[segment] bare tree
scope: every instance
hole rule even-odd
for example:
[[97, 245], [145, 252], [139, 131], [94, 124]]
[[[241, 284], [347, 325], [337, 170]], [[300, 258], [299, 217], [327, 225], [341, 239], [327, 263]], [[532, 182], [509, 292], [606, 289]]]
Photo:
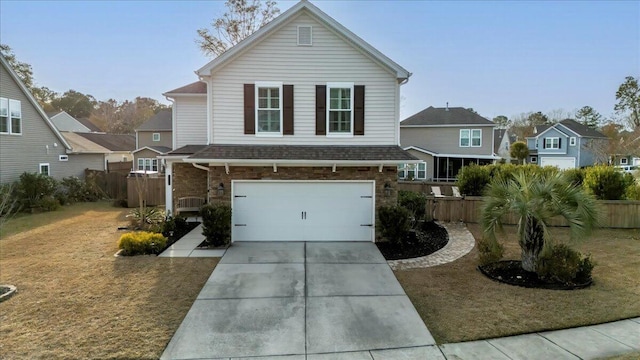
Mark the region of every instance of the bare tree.
[[617, 113], [629, 113], [628, 118], [629, 125], [633, 128], [640, 128], [640, 88], [638, 79], [631, 76], [627, 76], [624, 83], [620, 85], [620, 86], [616, 93], [616, 100], [618, 100], [614, 108]]
[[275, 1], [268, 0], [263, 3], [261, 0], [228, 0], [224, 3], [227, 8], [227, 12], [219, 18], [214, 20], [211, 24], [213, 29], [203, 28], [197, 30], [199, 37], [196, 42], [202, 51], [209, 56], [216, 57], [222, 54], [229, 48], [235, 45], [246, 38], [273, 19], [280, 13]]

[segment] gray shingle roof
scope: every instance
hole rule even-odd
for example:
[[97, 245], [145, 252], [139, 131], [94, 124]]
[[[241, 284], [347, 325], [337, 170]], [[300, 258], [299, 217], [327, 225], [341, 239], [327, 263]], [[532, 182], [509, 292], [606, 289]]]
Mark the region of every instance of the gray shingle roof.
[[179, 148], [169, 152], [167, 155], [191, 155], [200, 151], [207, 147], [207, 145], [186, 145]]
[[206, 83], [199, 81], [192, 83], [167, 92], [164, 94], [207, 94], [207, 87]]
[[432, 126], [439, 125], [493, 125], [493, 122], [473, 112], [461, 107], [435, 108], [431, 106], [407, 118], [400, 123], [401, 126], [408, 125]]
[[89, 128], [90, 131], [95, 132], [102, 132], [103, 130], [87, 118], [80, 118], [76, 120], [86, 127]]
[[81, 136], [91, 141], [112, 151], [132, 151], [136, 149], [135, 135], [119, 134], [91, 133], [77, 133]]
[[606, 138], [606, 136], [598, 131], [590, 128], [572, 119], [566, 119], [559, 122], [564, 126], [583, 137]]
[[227, 159], [232, 160], [248, 159], [255, 160], [318, 160], [341, 161], [394, 161], [417, 160], [414, 156], [397, 146], [311, 146], [269, 145], [210, 145], [205, 148], [190, 156], [190, 158], [197, 159], [216, 159], [223, 160]]
[[138, 127], [138, 131], [172, 131], [172, 110], [162, 110], [151, 117]]

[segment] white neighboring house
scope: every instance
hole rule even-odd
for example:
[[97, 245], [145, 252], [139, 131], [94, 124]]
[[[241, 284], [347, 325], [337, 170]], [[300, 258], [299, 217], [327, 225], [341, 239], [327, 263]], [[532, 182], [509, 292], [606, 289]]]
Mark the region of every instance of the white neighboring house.
[[399, 120], [400, 86], [407, 81], [411, 74], [309, 2], [301, 1], [253, 34], [198, 70], [199, 81], [165, 93], [173, 102], [173, 150], [163, 157], [166, 162], [166, 209], [173, 213], [185, 198], [200, 197], [209, 202], [227, 203], [232, 206], [232, 241], [375, 241], [376, 208], [397, 203], [397, 163], [415, 164], [421, 162], [399, 147]]

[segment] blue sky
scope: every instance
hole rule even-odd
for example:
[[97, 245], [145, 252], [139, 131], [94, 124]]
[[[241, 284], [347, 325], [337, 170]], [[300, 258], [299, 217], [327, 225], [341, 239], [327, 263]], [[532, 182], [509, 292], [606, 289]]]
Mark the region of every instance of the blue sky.
[[[606, 116], [613, 115], [615, 92], [626, 76], [640, 76], [640, 1], [447, 1], [331, 1], [315, 0], [314, 4], [414, 74], [402, 89], [401, 118], [406, 117], [429, 106], [441, 107], [445, 105], [471, 107], [487, 118], [502, 114], [511, 116], [530, 111], [574, 110], [588, 104]], [[166, 102], [161, 93], [197, 80], [193, 72], [209, 61], [195, 45], [196, 30], [207, 25], [225, 10], [223, 1], [66, 1], [21, 1], [1, 0], [0, 5], [0, 42], [11, 46], [19, 59], [32, 65], [37, 84], [62, 92], [71, 89], [90, 94], [100, 100], [111, 98], [121, 101], [139, 96], [151, 97]], [[296, 1], [278, 1], [279, 8], [284, 12]]]

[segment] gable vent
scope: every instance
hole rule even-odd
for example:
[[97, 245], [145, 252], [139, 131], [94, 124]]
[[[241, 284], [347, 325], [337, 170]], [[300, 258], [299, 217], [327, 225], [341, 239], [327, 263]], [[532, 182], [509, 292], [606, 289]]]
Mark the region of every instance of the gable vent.
[[298, 45], [309, 46], [313, 45], [312, 44], [312, 26], [299, 26], [297, 27], [298, 33]]

